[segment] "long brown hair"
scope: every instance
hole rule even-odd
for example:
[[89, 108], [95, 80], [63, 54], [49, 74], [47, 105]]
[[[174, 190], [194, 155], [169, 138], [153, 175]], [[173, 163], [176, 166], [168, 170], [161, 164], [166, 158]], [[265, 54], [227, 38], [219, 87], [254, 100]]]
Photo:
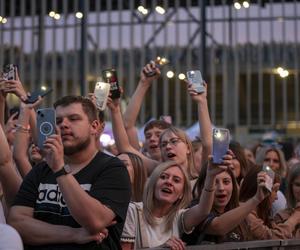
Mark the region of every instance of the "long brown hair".
[[291, 208], [295, 208], [296, 206], [297, 200], [296, 202], [295, 196], [293, 190], [293, 183], [296, 178], [300, 176], [300, 163], [295, 163], [290, 169], [288, 174], [288, 178], [287, 195], [287, 199], [288, 207]]
[[[257, 176], [260, 171], [262, 171], [262, 166], [254, 164], [255, 163], [250, 163], [250, 168], [248, 172], [244, 178], [240, 189], [240, 200], [241, 202], [245, 202], [251, 198], [256, 194], [257, 190]], [[272, 204], [270, 201], [270, 196], [267, 196], [257, 207], [257, 213], [258, 217], [262, 219], [266, 225], [270, 227], [271, 226], [270, 215]], [[280, 176], [277, 174], [275, 174], [274, 183], [280, 183]]]
[[[239, 190], [237, 182], [235, 177], [231, 169], [227, 167], [226, 174], [227, 172], [230, 176], [232, 181], [233, 190], [232, 188], [232, 194], [230, 199], [224, 210], [224, 212], [226, 212], [239, 206]], [[207, 164], [202, 166], [199, 177], [195, 185], [196, 189], [193, 190], [193, 197], [197, 197], [196, 198], [198, 201], [203, 188], [204, 188], [204, 184], [206, 177], [207, 168]], [[214, 207], [211, 209], [214, 210]]]
[[147, 171], [145, 167], [143, 166], [143, 162], [140, 156], [130, 152], [123, 152], [118, 155], [126, 154], [129, 158], [131, 162], [133, 169], [133, 181], [131, 184], [132, 193], [131, 197], [131, 201], [137, 202], [141, 202], [143, 197], [144, 187], [146, 183], [147, 179]]

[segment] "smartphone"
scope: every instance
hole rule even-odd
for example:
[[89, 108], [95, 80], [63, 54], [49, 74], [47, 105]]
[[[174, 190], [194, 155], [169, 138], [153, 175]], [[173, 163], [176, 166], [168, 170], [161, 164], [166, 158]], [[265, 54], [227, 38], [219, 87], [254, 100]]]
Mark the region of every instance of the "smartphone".
[[113, 99], [120, 98], [121, 92], [120, 93], [120, 88], [118, 82], [117, 73], [115, 69], [107, 69], [102, 71], [102, 77], [103, 81], [110, 84], [110, 88], [111, 98]]
[[262, 169], [262, 171], [266, 172], [267, 174], [267, 176], [265, 184], [266, 189], [270, 192], [272, 192], [273, 185], [275, 176], [275, 172], [272, 170], [270, 166], [264, 165]]
[[97, 82], [95, 86], [94, 93], [94, 94], [96, 98], [96, 107], [100, 110], [102, 111], [105, 110], [108, 98], [110, 91], [110, 87], [112, 86], [108, 83], [102, 82]]
[[188, 81], [192, 84], [192, 86], [196, 91], [198, 93], [202, 93], [206, 90], [205, 89], [203, 82], [204, 83], [201, 72], [198, 70], [192, 70], [187, 72], [187, 77]]
[[[158, 56], [154, 61], [157, 68], [160, 68], [165, 65], [169, 63], [169, 60], [168, 59], [164, 57], [160, 57]], [[151, 77], [155, 75], [156, 75], [156, 71], [154, 70], [150, 72], [147, 72], [149, 73], [144, 72], [146, 76], [147, 77]]]
[[38, 90], [37, 90], [33, 92], [32, 92], [30, 96], [28, 96], [27, 101], [26, 99], [25, 103], [29, 103], [31, 104], [35, 103], [38, 99], [39, 96], [43, 97], [49, 94], [52, 90], [52, 88], [42, 88]]
[[16, 80], [16, 65], [12, 64], [9, 64], [5, 65], [3, 69], [2, 78], [6, 80]]
[[214, 128], [213, 131], [213, 163], [216, 164], [221, 164], [223, 161], [223, 157], [227, 152], [229, 148], [230, 138], [230, 133], [228, 129], [222, 128]]
[[38, 147], [41, 149], [43, 149], [43, 145], [46, 139], [51, 135], [56, 133], [56, 118], [55, 109], [53, 108], [45, 108], [43, 109], [38, 109], [37, 112], [37, 127], [38, 143]]

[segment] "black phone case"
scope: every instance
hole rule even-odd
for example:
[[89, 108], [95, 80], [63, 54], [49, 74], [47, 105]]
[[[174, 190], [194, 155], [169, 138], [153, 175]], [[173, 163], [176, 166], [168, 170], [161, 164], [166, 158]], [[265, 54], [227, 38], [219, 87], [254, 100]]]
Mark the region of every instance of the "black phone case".
[[[117, 74], [115, 69], [107, 69], [103, 71], [102, 72], [102, 77], [104, 81], [105, 82], [110, 84], [111, 85], [110, 90], [111, 96], [109, 96], [113, 99], [115, 99], [120, 98], [121, 94], [120, 89], [118, 82]], [[108, 78], [106, 72], [110, 72], [111, 76], [109, 77]]]

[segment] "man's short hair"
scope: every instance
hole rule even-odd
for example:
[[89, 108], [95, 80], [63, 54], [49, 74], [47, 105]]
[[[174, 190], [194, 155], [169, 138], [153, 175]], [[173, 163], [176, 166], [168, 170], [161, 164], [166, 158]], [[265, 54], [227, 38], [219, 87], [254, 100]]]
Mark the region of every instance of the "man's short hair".
[[88, 117], [89, 121], [92, 122], [95, 120], [98, 120], [98, 115], [97, 110], [95, 106], [92, 101], [88, 98], [82, 96], [68, 95], [70, 96], [65, 96], [57, 100], [54, 104], [54, 108], [56, 108], [59, 106], [65, 107], [75, 103], [80, 103], [82, 106], [83, 111], [85, 112]]
[[154, 128], [158, 128], [163, 130], [168, 128], [172, 125], [162, 120], [152, 120], [146, 124], [144, 130], [144, 134], [149, 130]]

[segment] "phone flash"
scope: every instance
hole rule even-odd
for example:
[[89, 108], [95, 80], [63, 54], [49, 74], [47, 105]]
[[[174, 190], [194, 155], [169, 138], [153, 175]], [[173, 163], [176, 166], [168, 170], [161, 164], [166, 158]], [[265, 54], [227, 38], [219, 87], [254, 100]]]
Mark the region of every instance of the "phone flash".
[[194, 71], [190, 71], [190, 74], [194, 75], [196, 73]]
[[41, 90], [46, 91], [47, 89], [47, 87], [45, 86], [41, 86]]
[[218, 130], [217, 132], [216, 130], [215, 137], [217, 138], [221, 138], [222, 136], [221, 132]]
[[106, 73], [106, 77], [109, 78], [112, 76], [111, 72], [107, 71]]
[[272, 169], [268, 166], [267, 166], [264, 168], [268, 171], [270, 171]]

